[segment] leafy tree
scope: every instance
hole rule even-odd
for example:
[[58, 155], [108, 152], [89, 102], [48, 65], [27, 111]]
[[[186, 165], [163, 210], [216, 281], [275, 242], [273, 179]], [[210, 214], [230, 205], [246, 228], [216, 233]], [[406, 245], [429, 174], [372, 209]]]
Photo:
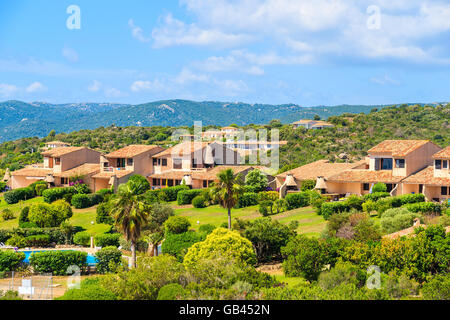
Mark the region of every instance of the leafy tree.
[[178, 216], [172, 216], [168, 218], [168, 219], [165, 223], [166, 233], [178, 234], [187, 232], [191, 224], [187, 218], [186, 217]]
[[255, 170], [250, 171], [245, 178], [245, 184], [254, 188], [255, 192], [259, 192], [264, 191], [267, 189], [268, 185], [268, 181], [267, 176], [257, 169], [253, 169]]
[[243, 191], [241, 184], [241, 180], [239, 175], [235, 177], [232, 169], [227, 169], [222, 171], [217, 175], [219, 182], [212, 188], [211, 193], [213, 200], [219, 202], [223, 208], [227, 209], [228, 213], [228, 229], [232, 230], [231, 229], [231, 209], [236, 206], [239, 197]]
[[381, 183], [376, 183], [372, 188], [372, 193], [387, 192], [387, 188], [386, 184], [379, 182]]
[[133, 190], [134, 194], [142, 194], [149, 190], [150, 190], [151, 187], [149, 181], [144, 177], [140, 175], [132, 175], [129, 179], [127, 183], [130, 185]]
[[148, 222], [150, 211], [150, 209], [142, 197], [135, 194], [136, 190], [133, 186], [133, 184], [126, 184], [119, 186], [118, 196], [112, 200], [112, 214], [114, 217], [116, 227], [122, 233], [126, 240], [131, 242], [132, 262], [132, 268], [136, 267], [136, 244], [140, 237], [142, 229]]

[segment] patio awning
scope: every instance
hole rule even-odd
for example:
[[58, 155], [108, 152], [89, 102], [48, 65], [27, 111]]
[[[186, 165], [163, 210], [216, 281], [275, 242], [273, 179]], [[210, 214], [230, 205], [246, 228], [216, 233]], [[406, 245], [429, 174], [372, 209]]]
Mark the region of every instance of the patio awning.
[[317, 177], [315, 189], [327, 189], [327, 187], [324, 177]]

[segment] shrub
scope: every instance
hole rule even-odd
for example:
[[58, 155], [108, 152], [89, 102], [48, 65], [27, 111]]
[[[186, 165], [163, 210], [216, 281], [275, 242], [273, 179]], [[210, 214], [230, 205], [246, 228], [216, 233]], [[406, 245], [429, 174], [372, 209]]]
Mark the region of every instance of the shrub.
[[80, 209], [87, 208], [91, 206], [91, 200], [88, 194], [74, 194], [72, 198], [71, 203], [76, 209]]
[[196, 243], [205, 239], [205, 234], [197, 233], [193, 231], [187, 231], [187, 232], [176, 234], [171, 233], [167, 234], [165, 240], [162, 244], [162, 253], [168, 254], [172, 255], [176, 257], [178, 261], [182, 262], [185, 255], [189, 247]]
[[261, 214], [261, 215], [265, 217], [273, 214], [273, 201], [267, 200], [260, 202], [259, 207], [259, 211]]
[[110, 247], [112, 246], [117, 248], [120, 244], [119, 243], [120, 234], [116, 233], [117, 234], [110, 234], [104, 233], [106, 234], [101, 234], [97, 235], [94, 237], [95, 245], [99, 247]]
[[286, 200], [284, 199], [278, 199], [274, 201], [272, 208], [273, 214], [278, 214], [286, 211], [288, 207], [288, 204]]
[[205, 208], [206, 206], [206, 202], [203, 196], [202, 195], [198, 195], [200, 196], [196, 196], [192, 201], [192, 205], [195, 207], [193, 208]]
[[113, 191], [111, 189], [107, 188], [105, 189], [101, 189], [96, 192], [96, 193], [100, 195], [104, 198], [106, 198], [108, 196], [113, 194]]
[[307, 191], [312, 190], [314, 189], [316, 185], [316, 181], [314, 180], [303, 180], [301, 186], [301, 191]]
[[58, 200], [54, 202], [50, 205], [54, 208], [53, 209], [57, 211], [59, 216], [64, 219], [64, 220], [69, 219], [72, 217], [73, 213], [72, 209], [69, 203], [64, 200]]
[[48, 247], [50, 243], [50, 236], [48, 235], [43, 234], [41, 235], [36, 235], [25, 237], [25, 241], [27, 242], [27, 246], [32, 247]]
[[242, 208], [257, 205], [258, 203], [258, 195], [257, 193], [253, 193], [247, 192], [248, 193], [243, 193], [238, 199], [237, 205], [236, 207], [238, 208]]
[[256, 169], [254, 169], [247, 174], [245, 178], [245, 184], [254, 188], [255, 192], [265, 191], [267, 189], [268, 185], [268, 180], [267, 175], [263, 174], [260, 170]]
[[424, 194], [420, 194], [420, 193], [418, 194], [407, 194], [399, 196], [397, 197], [401, 200], [401, 204], [403, 205], [411, 203], [424, 202], [425, 202], [425, 198]]
[[117, 266], [119, 266], [122, 260], [122, 255], [121, 251], [114, 246], [107, 246], [98, 251], [95, 255], [98, 261], [97, 266], [97, 272], [101, 273], [105, 273], [112, 272], [116, 270]]
[[362, 204], [362, 210], [367, 213], [369, 214], [374, 211], [376, 211], [377, 207], [376, 206], [376, 202], [373, 202], [375, 201], [368, 199], [370, 200], [368, 200]]
[[382, 216], [380, 222], [383, 229], [387, 233], [393, 233], [397, 231], [405, 229], [412, 226], [415, 218], [419, 218], [420, 214], [415, 213], [411, 212], [405, 208], [393, 208], [385, 211]]
[[6, 245], [14, 247], [23, 248], [27, 246], [28, 244], [25, 238], [22, 236], [15, 234], [14, 234], [6, 241]]
[[60, 202], [55, 205], [51, 205], [44, 203], [39, 203], [31, 205], [28, 217], [30, 222], [34, 223], [40, 227], [56, 227], [60, 225], [64, 220], [68, 219], [68, 210], [61, 210], [58, 208], [64, 208], [64, 204]]
[[92, 193], [94, 194], [88, 194], [89, 202], [90, 202], [90, 206], [94, 206], [104, 201], [104, 198], [102, 194], [96, 193]]
[[84, 231], [83, 231], [76, 233], [73, 238], [73, 242], [78, 245], [85, 246], [85, 247], [90, 246], [90, 240], [91, 236], [88, 232]]
[[150, 190], [146, 192], [143, 196], [144, 200], [149, 204], [159, 202], [159, 194], [161, 193], [161, 189], [156, 189], [158, 190]]
[[167, 233], [178, 234], [182, 233], [187, 232], [191, 224], [187, 218], [186, 217], [178, 216], [170, 216], [164, 224]]
[[132, 175], [129, 179], [127, 183], [129, 184], [133, 184], [135, 188], [135, 192], [138, 194], [142, 194], [149, 190], [150, 190], [151, 186], [148, 180], [144, 177], [140, 175]]
[[305, 207], [309, 205], [310, 199], [309, 193], [305, 192], [301, 192], [299, 193], [293, 193], [286, 195], [285, 200], [287, 201], [288, 205], [288, 209], [291, 210], [296, 209], [301, 207]]
[[2, 210], [1, 216], [4, 221], [11, 220], [15, 218], [13, 213], [10, 209], [6, 208]]
[[172, 283], [164, 286], [160, 289], [158, 295], [157, 300], [171, 300], [184, 299], [186, 295], [186, 291], [180, 284], [176, 283]]
[[4, 200], [9, 204], [15, 204], [19, 202], [19, 201], [31, 199], [35, 196], [34, 194], [34, 190], [31, 188], [27, 187], [25, 188], [20, 188], [5, 192], [3, 195], [4, 196]]
[[7, 185], [6, 182], [0, 181], [0, 192], [2, 192], [6, 189]]
[[1, 229], [0, 230], [0, 242], [5, 243], [12, 235], [12, 231]]
[[36, 196], [42, 196], [42, 192], [47, 189], [48, 189], [47, 185], [45, 182], [44, 184], [40, 184], [36, 185], [35, 190]]
[[162, 188], [158, 195], [158, 196], [161, 201], [169, 202], [176, 201], [177, 199], [178, 192], [184, 190], [189, 190], [189, 187], [182, 185], [180, 185], [178, 186]]
[[265, 200], [276, 201], [278, 198], [279, 200], [279, 193], [275, 191], [265, 191], [263, 192], [259, 192], [258, 195], [258, 202], [267, 201]]
[[91, 300], [95, 301], [106, 300], [117, 300], [116, 295], [99, 284], [98, 278], [87, 278], [81, 282], [80, 288], [76, 288], [67, 290], [62, 297], [57, 298], [57, 300]]
[[382, 183], [376, 183], [372, 188], [372, 193], [385, 192], [387, 192], [387, 188], [386, 184]]
[[16, 270], [25, 258], [25, 254], [21, 252], [16, 252], [12, 250], [0, 250], [0, 272], [7, 272]]
[[450, 276], [447, 274], [443, 274], [441, 275], [437, 275], [423, 285], [422, 292], [424, 300], [450, 300]]
[[48, 235], [50, 238], [50, 243], [63, 244], [65, 244], [67, 235], [65, 233], [61, 228], [42, 228], [35, 227], [31, 228], [26, 228], [16, 229], [13, 231], [16, 235], [21, 237], [24, 238], [32, 236], [41, 235]]
[[199, 233], [205, 233], [207, 235], [211, 233], [215, 228], [216, 230], [216, 226], [215, 226], [211, 224], [204, 224], [206, 225], [201, 225], [199, 228]]
[[177, 193], [177, 201], [178, 205], [184, 205], [191, 204], [193, 199], [198, 196], [202, 194], [202, 190], [194, 189], [192, 190], [182, 190]]
[[25, 222], [29, 222], [28, 216], [29, 212], [29, 206], [25, 206], [27, 207], [22, 208], [20, 213], [19, 216], [19, 227], [21, 227], [20, 224]]
[[86, 263], [87, 257], [87, 253], [78, 251], [43, 251], [41, 252], [35, 252], [31, 254], [30, 260], [30, 264], [36, 272], [43, 273], [52, 273], [55, 275], [67, 275], [68, 269], [71, 266], [78, 266], [81, 270], [88, 264]]
[[366, 277], [366, 273], [351, 263], [347, 262], [338, 262], [334, 267], [327, 271], [321, 273], [318, 279], [318, 285], [325, 290], [329, 290], [339, 286], [342, 284], [352, 284], [357, 287], [361, 287], [365, 283]]
[[374, 193], [367, 194], [363, 196], [364, 200], [366, 201], [368, 200], [377, 201], [382, 198], [389, 197], [390, 195], [390, 193], [386, 192], [380, 192]]
[[109, 203], [102, 203], [97, 207], [96, 212], [96, 223], [99, 224], [103, 224], [101, 223], [113, 225], [114, 221], [113, 217], [110, 215], [111, 209], [111, 204]]
[[50, 203], [60, 199], [63, 199], [65, 195], [73, 195], [77, 192], [76, 191], [73, 187], [66, 187], [62, 188], [54, 188], [48, 189], [43, 191], [42, 194], [43, 197], [45, 202]]
[[362, 198], [355, 195], [352, 195], [346, 199], [346, 202], [350, 209], [354, 209], [358, 211], [362, 211], [362, 205], [364, 201]]
[[208, 235], [204, 241], [196, 243], [189, 248], [184, 258], [183, 264], [189, 269], [194, 268], [200, 260], [213, 258], [219, 256], [225, 257], [229, 260], [233, 259], [238, 263], [246, 265], [254, 265], [256, 262], [256, 256], [251, 242], [247, 239], [240, 236], [238, 232], [222, 228], [218, 228]]
[[417, 203], [413, 203], [407, 204], [404, 207], [410, 211], [410, 212], [426, 214], [440, 214], [441, 212], [441, 208], [440, 204], [431, 202], [421, 202]]
[[350, 207], [346, 201], [337, 201], [335, 202], [327, 202], [322, 204], [321, 211], [322, 215], [325, 220], [328, 220], [329, 217], [334, 214], [338, 214], [350, 211]]

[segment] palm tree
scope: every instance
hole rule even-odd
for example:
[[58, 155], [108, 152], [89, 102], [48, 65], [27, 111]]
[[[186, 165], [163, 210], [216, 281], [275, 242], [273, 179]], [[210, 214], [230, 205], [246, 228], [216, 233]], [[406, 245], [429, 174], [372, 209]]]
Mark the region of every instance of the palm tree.
[[148, 219], [150, 212], [150, 206], [144, 201], [140, 195], [136, 195], [135, 191], [136, 191], [132, 184], [124, 184], [119, 186], [118, 194], [112, 201], [112, 214], [117, 228], [124, 236], [126, 240], [131, 242], [132, 262], [132, 267], [136, 268], [136, 244], [140, 237], [142, 228], [148, 223]]
[[217, 174], [219, 181], [213, 188], [211, 192], [211, 195], [213, 199], [219, 202], [222, 207], [228, 210], [228, 229], [232, 230], [231, 229], [231, 210], [237, 203], [240, 195], [243, 191], [242, 186], [242, 180], [239, 175], [235, 176], [232, 169], [226, 169]]

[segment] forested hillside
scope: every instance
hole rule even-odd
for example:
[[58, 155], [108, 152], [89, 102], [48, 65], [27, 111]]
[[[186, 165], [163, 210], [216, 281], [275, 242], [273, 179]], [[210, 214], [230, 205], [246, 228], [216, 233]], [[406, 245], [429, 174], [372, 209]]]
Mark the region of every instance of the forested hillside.
[[[368, 114], [344, 114], [340, 116], [331, 116], [328, 120], [335, 124], [335, 128], [320, 130], [293, 129], [290, 125], [282, 124], [279, 120], [274, 120], [265, 125], [246, 125], [243, 129], [254, 128], [276, 128], [280, 130], [280, 139], [289, 141], [287, 145], [281, 148], [280, 166], [295, 166], [321, 159], [328, 159], [332, 161], [344, 161], [342, 156], [345, 152], [350, 160], [361, 159], [366, 155], [366, 151], [376, 144], [386, 139], [428, 139], [443, 147], [450, 144], [450, 105], [442, 106], [398, 106], [388, 107], [381, 110], [374, 109]], [[66, 134], [56, 134], [52, 131], [46, 138], [26, 138], [0, 144], [0, 168], [4, 169], [8, 167], [13, 170], [41, 160], [41, 155], [37, 151], [46, 141], [59, 140], [67, 142], [75, 146], [85, 146], [107, 152], [131, 144], [158, 144], [164, 146], [173, 143], [170, 139], [175, 127], [164, 127], [160, 126], [146, 127], [122, 127], [110, 126], [89, 130], [83, 130]], [[273, 118], [278, 116], [274, 113]]]

